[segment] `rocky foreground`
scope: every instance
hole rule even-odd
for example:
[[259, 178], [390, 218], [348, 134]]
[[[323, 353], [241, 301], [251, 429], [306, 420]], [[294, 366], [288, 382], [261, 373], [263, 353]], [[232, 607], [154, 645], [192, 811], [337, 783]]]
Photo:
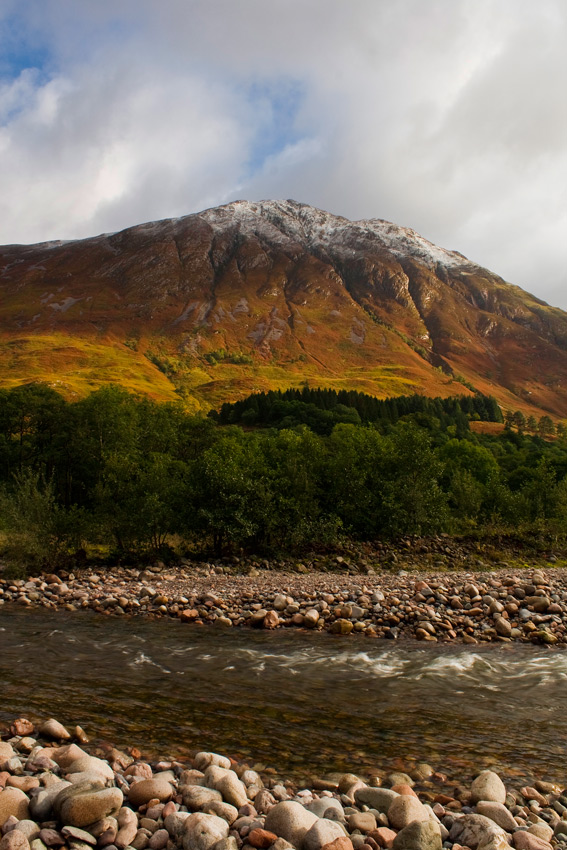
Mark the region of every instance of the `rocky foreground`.
[[531, 570], [414, 574], [402, 571], [397, 574], [372, 572], [366, 575], [309, 572], [302, 574], [253, 569], [243, 576], [212, 565], [187, 564], [173, 569], [158, 565], [146, 570], [119, 568], [108, 571], [52, 574], [23, 580], [0, 579], [0, 607], [3, 603], [71, 611], [87, 609], [106, 615], [174, 618], [185, 623], [210, 624], [224, 628], [247, 626], [266, 629], [293, 628], [329, 631], [338, 635], [361, 634], [369, 637], [469, 643], [522, 641], [551, 645], [567, 644], [567, 569]]
[[377, 770], [368, 783], [353, 774], [333, 774], [315, 781], [311, 790], [272, 776], [261, 775], [251, 766], [211, 752], [199, 752], [189, 762], [165, 761], [148, 764], [137, 750], [122, 751], [108, 745], [94, 756], [81, 747], [89, 742], [80, 726], [70, 732], [53, 718], [36, 727], [28, 719], [18, 718], [0, 739], [0, 850], [90, 850], [95, 847], [107, 850], [283, 850], [441, 850], [445, 848], [481, 850], [546, 850], [567, 847], [567, 793], [564, 786], [542, 781], [516, 789], [506, 785], [496, 773], [486, 769], [467, 787], [453, 784], [427, 764], [418, 762], [410, 775], [403, 773], [382, 774]]

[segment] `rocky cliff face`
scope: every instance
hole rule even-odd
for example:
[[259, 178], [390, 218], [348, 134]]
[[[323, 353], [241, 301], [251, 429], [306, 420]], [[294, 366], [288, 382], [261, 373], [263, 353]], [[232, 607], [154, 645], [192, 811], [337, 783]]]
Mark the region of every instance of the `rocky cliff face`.
[[411, 392], [446, 395], [466, 392], [466, 385], [496, 396], [505, 407], [567, 415], [567, 313], [549, 306], [458, 254], [435, 246], [411, 230], [377, 219], [353, 222], [293, 201], [238, 202], [182, 218], [151, 223], [83, 241], [0, 247], [0, 381], [4, 386], [41, 378], [71, 394], [111, 381], [164, 398], [182, 394], [190, 404], [204, 408], [258, 389], [296, 385], [306, 380], [315, 385], [350, 387], [382, 396]]

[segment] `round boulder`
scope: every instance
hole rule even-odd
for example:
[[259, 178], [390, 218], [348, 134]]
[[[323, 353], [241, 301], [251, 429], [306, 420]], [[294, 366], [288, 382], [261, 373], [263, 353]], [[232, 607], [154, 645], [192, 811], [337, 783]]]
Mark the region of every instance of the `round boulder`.
[[134, 806], [138, 807], [147, 803], [152, 799], [156, 799], [162, 802], [168, 802], [173, 796], [174, 790], [171, 784], [166, 780], [154, 778], [139, 781], [132, 784], [128, 792], [128, 801]]
[[282, 801], [271, 808], [266, 817], [264, 826], [265, 830], [275, 833], [279, 837], [284, 839], [297, 848], [301, 847], [304, 837], [318, 819], [316, 815], [310, 812], [299, 803], [294, 801]]
[[8, 787], [0, 792], [0, 829], [10, 816], [14, 816], [19, 820], [29, 819], [29, 800], [26, 794], [18, 788]]
[[393, 842], [393, 850], [442, 850], [443, 845], [439, 825], [436, 821], [431, 819], [424, 821], [414, 821], [406, 826], [398, 832]]
[[507, 840], [507, 833], [492, 820], [480, 814], [466, 814], [454, 821], [449, 834], [449, 839], [452, 843], [456, 842], [467, 847], [471, 850], [475, 850], [480, 846], [502, 839]]
[[184, 850], [209, 850], [218, 842], [220, 842], [227, 838], [229, 833], [229, 825], [225, 820], [217, 816], [201, 813], [192, 813], [185, 821], [183, 826], [182, 841]]
[[336, 839], [347, 835], [346, 831], [342, 825], [337, 821], [324, 818], [317, 819], [305, 835], [302, 844], [302, 850], [319, 850]]
[[429, 820], [429, 814], [426, 808], [417, 797], [406, 795], [400, 795], [393, 800], [388, 810], [387, 815], [390, 826], [400, 830], [406, 827], [411, 823], [415, 821], [423, 822]]
[[472, 803], [477, 803], [481, 801], [487, 801], [496, 802], [504, 804], [506, 799], [506, 790], [504, 784], [498, 775], [494, 771], [486, 770], [480, 773], [473, 781], [471, 785], [471, 799]]
[[89, 825], [110, 815], [115, 815], [123, 805], [123, 792], [117, 788], [102, 788], [94, 786], [90, 783], [80, 784], [72, 785], [60, 792], [54, 803], [54, 810], [59, 813], [59, 817], [63, 825], [75, 826], [81, 828]]

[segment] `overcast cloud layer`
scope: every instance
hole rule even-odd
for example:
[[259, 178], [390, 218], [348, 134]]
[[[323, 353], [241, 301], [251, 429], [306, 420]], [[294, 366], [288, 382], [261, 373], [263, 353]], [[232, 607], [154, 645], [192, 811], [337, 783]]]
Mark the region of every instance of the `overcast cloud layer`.
[[378, 217], [411, 227], [441, 246], [456, 250], [553, 304], [567, 309], [567, 9], [565, 0], [162, 0], [0, 0], [0, 243], [85, 237], [155, 219], [183, 215], [236, 199], [293, 198], [353, 219]]

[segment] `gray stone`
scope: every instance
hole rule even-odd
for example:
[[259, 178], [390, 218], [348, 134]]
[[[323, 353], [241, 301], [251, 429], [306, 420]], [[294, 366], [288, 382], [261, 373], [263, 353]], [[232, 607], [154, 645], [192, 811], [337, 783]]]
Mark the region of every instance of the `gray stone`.
[[58, 796], [60, 792], [66, 788], [70, 787], [71, 783], [64, 781], [56, 781], [55, 783], [39, 791], [39, 793], [32, 797], [30, 803], [30, 812], [33, 818], [39, 822], [44, 822], [49, 820], [52, 812], [54, 802]]
[[35, 821], [27, 819], [23, 819], [18, 821], [18, 822], [14, 828], [24, 833], [29, 842], [40, 836], [40, 827]]
[[208, 804], [204, 809], [205, 813], [214, 814], [224, 819], [231, 825], [238, 817], [238, 809], [234, 806], [225, 802], [215, 800]]
[[387, 813], [388, 819], [391, 826], [397, 829], [402, 829], [415, 821], [427, 821], [429, 818], [429, 814], [425, 807], [417, 797], [409, 795], [401, 795], [392, 801]]
[[222, 795], [224, 801], [238, 808], [245, 805], [248, 801], [246, 787], [243, 782], [239, 779], [234, 771], [230, 770], [216, 783], [216, 788]]
[[72, 737], [67, 730], [60, 722], [53, 718], [50, 718], [40, 725], [38, 732], [40, 736], [51, 738], [57, 740], [68, 740]]
[[480, 814], [466, 814], [459, 818], [456, 818], [450, 830], [449, 836], [449, 840], [466, 846], [473, 850], [498, 838], [504, 838], [506, 841], [506, 832], [492, 820]]
[[361, 804], [365, 804], [381, 813], [387, 814], [391, 804], [394, 800], [400, 796], [398, 793], [386, 788], [378, 787], [377, 788], [366, 786], [357, 790], [354, 795], [357, 803]]
[[222, 802], [222, 796], [220, 792], [214, 789], [201, 786], [184, 786], [180, 790], [184, 805], [192, 812], [200, 811], [215, 801]]
[[186, 819], [190, 816], [188, 812], [175, 812], [166, 816], [164, 821], [164, 825], [172, 839], [176, 841], [182, 833], [184, 825]]
[[510, 832], [517, 828], [517, 823], [509, 810], [501, 803], [486, 801], [479, 801], [476, 807], [477, 813], [488, 817], [501, 827]]
[[333, 811], [337, 814], [332, 819], [344, 821], [345, 817], [343, 807], [339, 800], [333, 797], [321, 797], [321, 798], [313, 800], [307, 804], [306, 809], [321, 818], [326, 817], [330, 817], [329, 810]]
[[204, 752], [204, 751], [196, 754], [193, 760], [193, 767], [200, 771], [204, 771], [211, 765], [216, 765], [230, 770], [231, 764], [230, 759], [224, 756], [211, 752]]
[[484, 770], [473, 781], [471, 785], [471, 800], [474, 804], [480, 801], [487, 801], [496, 802], [504, 804], [506, 799], [506, 789], [500, 777], [494, 772], [489, 770]]
[[393, 842], [393, 850], [442, 850], [442, 839], [439, 825], [434, 819], [429, 819], [425, 821], [415, 821], [410, 823], [399, 831]]
[[316, 820], [304, 836], [301, 846], [303, 850], [319, 850], [336, 839], [345, 837], [347, 833], [344, 827], [337, 821], [324, 818], [321, 818]]
[[22, 831], [12, 830], [4, 835], [0, 840], [0, 850], [30, 850], [29, 842], [26, 836]]
[[271, 808], [266, 817], [264, 827], [267, 831], [272, 832], [300, 849], [304, 838], [309, 830], [318, 819], [316, 815], [310, 812], [299, 803], [294, 801], [283, 801]]
[[211, 815], [198, 812], [190, 815], [185, 821], [182, 836], [182, 842], [184, 850], [210, 850], [218, 842], [228, 837], [229, 829], [228, 823], [223, 819], [215, 815]]
[[114, 772], [108, 763], [102, 759], [87, 755], [85, 755], [72, 761], [70, 765], [66, 768], [68, 774], [74, 774], [86, 772], [98, 774], [104, 778], [108, 782], [114, 782]]

